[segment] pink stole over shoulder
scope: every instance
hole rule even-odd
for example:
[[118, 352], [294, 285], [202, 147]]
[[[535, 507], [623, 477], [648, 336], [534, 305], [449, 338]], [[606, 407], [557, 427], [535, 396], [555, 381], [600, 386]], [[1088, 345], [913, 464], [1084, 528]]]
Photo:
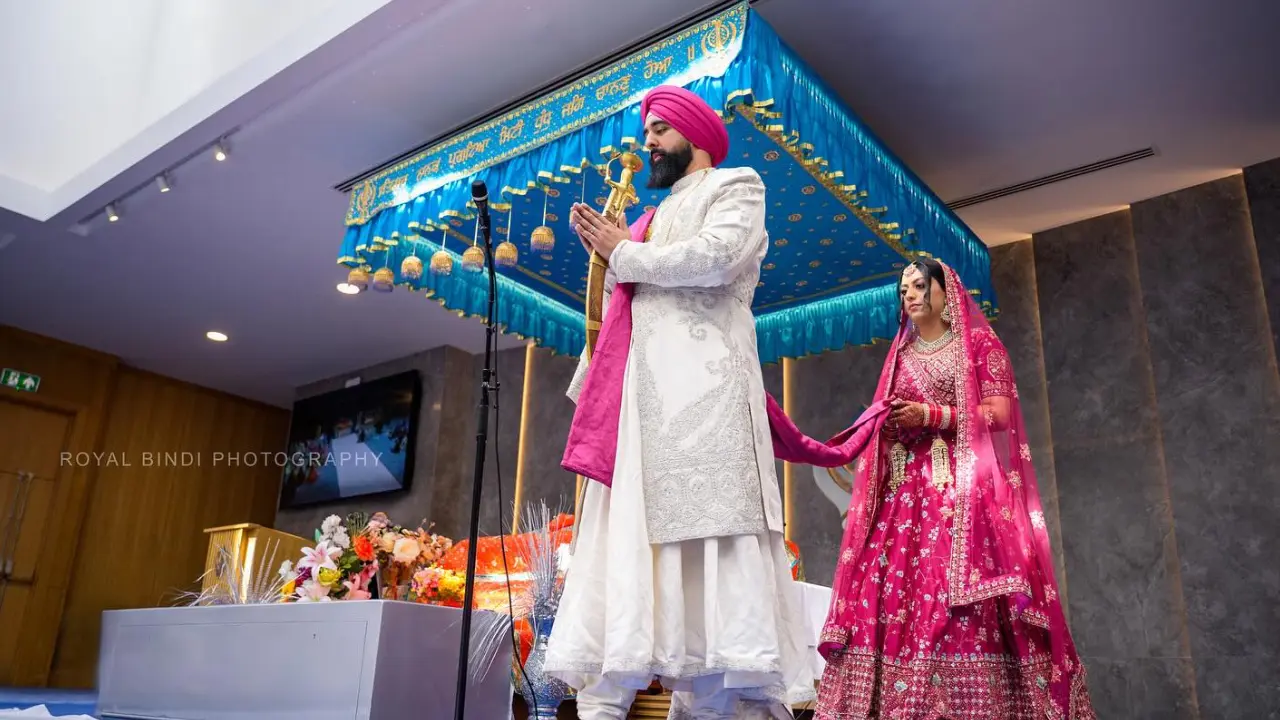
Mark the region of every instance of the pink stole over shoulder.
[[[577, 403], [561, 465], [563, 469], [600, 482], [611, 488], [616, 455], [624, 376], [631, 343], [632, 327], [631, 303], [635, 287], [630, 283], [617, 283], [610, 298], [597, 341]], [[631, 241], [644, 243], [656, 209], [647, 212], [630, 226]]]
[[[611, 487], [616, 458], [623, 385], [632, 336], [631, 304], [635, 289], [632, 283], [617, 283], [612, 293], [597, 342], [577, 403], [561, 465], [563, 469]], [[880, 433], [889, 410], [888, 402], [880, 401], [864, 412], [852, 426], [825, 443], [809, 438], [798, 429], [774, 399], [766, 394], [766, 405], [775, 457], [784, 461], [824, 467], [837, 467], [851, 463]], [[643, 243], [655, 211], [649, 211], [630, 226], [631, 241]]]

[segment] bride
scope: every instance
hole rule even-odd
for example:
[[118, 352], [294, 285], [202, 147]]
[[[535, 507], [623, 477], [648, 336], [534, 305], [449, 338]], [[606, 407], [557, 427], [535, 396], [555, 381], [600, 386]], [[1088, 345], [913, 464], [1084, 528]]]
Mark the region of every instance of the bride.
[[829, 613], [819, 643], [827, 665], [819, 690], [818, 720], [940, 720], [1095, 719], [1081, 666], [1059, 602], [1048, 538], [1012, 369], [1005, 349], [953, 270], [932, 259], [907, 266], [900, 284], [902, 327], [885, 363], [875, 400], [891, 406], [878, 442], [871, 441], [858, 459]]

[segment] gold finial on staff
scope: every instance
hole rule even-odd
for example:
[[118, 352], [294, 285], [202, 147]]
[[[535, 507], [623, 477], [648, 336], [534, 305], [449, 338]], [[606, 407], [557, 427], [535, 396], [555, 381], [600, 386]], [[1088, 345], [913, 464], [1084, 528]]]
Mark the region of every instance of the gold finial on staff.
[[[619, 217], [623, 217], [627, 208], [639, 201], [633, 185], [634, 176], [643, 168], [643, 161], [636, 153], [624, 152], [612, 158], [606, 166], [606, 183], [611, 189], [604, 206], [602, 215], [610, 222], [616, 223]], [[592, 357], [603, 319], [603, 300], [605, 277], [608, 266], [607, 261], [593, 250], [590, 256], [585, 307], [587, 340], [585, 353], [589, 362]], [[622, 166], [618, 181], [608, 178], [609, 168], [616, 159]]]

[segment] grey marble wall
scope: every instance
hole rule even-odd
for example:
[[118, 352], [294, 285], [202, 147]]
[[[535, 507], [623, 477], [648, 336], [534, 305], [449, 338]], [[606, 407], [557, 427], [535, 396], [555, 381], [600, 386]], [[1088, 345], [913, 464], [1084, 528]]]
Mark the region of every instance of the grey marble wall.
[[1060, 600], [1069, 618], [1069, 589], [1066, 580], [1056, 473], [1053, 458], [1053, 445], [1040, 323], [1033, 243], [1019, 242], [993, 248], [991, 252], [992, 282], [1001, 312], [992, 325], [1008, 351], [1016, 379], [1026, 435], [1031, 450], [1041, 502], [1051, 540]]
[[1261, 279], [1266, 292], [1266, 301], [1274, 350], [1280, 356], [1280, 158], [1244, 169], [1244, 177], [1249, 213], [1252, 220], [1252, 227]]
[[[498, 412], [490, 416], [484, 466], [479, 535], [495, 535], [511, 531], [512, 527], [524, 387], [526, 348], [504, 350], [496, 354], [496, 370], [500, 384], [496, 399]], [[484, 356], [478, 355], [472, 358], [472, 376], [467, 423], [468, 437], [464, 444], [469, 453], [466, 463], [467, 487], [460, 510], [455, 505], [455, 513], [461, 516], [462, 523], [454, 538], [466, 537], [469, 526], [472, 479], [474, 475], [476, 424]]]
[[[851, 348], [792, 361], [789, 405], [792, 419], [801, 430], [812, 437], [825, 440], [848, 427], [872, 402], [889, 345], [881, 343], [866, 348]], [[814, 479], [815, 468], [799, 465], [794, 467], [794, 482], [791, 501], [794, 505], [791, 538], [799, 548], [804, 561], [808, 580], [815, 584], [829, 585], [833, 576], [842, 537], [842, 515], [847, 508], [834, 505], [821, 491]]]
[[530, 372], [529, 395], [526, 408], [529, 414], [526, 426], [524, 470], [522, 484], [522, 505], [524, 509], [543, 500], [552, 511], [574, 512], [576, 476], [561, 469], [560, 465], [575, 405], [564, 395], [577, 366], [577, 358], [553, 354], [545, 349], [535, 349], [529, 363]]
[[1172, 499], [1197, 697], [1204, 718], [1259, 718], [1280, 708], [1280, 572], [1276, 571], [1280, 548], [1280, 481], [1280, 380], [1243, 177], [1238, 175], [1136, 204], [1132, 208], [1133, 226], [1170, 495]]
[[[419, 475], [416, 479], [435, 486], [435, 501], [430, 508], [429, 521], [435, 523], [435, 531], [454, 539], [466, 537], [469, 530], [469, 512], [472, 489], [475, 448], [475, 421], [478, 396], [479, 371], [474, 356], [449, 347], [445, 359], [443, 378], [442, 406], [437, 445], [437, 458], [434, 475]], [[481, 498], [496, 503], [496, 495], [492, 484], [487, 484]], [[505, 404], [508, 400], [504, 396], [499, 399]]]
[[1174, 530], [1130, 216], [1126, 210], [1036, 235], [1033, 244], [1055, 469], [1059, 495], [1066, 572], [1071, 594], [1071, 628], [1089, 673], [1091, 689], [1100, 717], [1197, 717]]

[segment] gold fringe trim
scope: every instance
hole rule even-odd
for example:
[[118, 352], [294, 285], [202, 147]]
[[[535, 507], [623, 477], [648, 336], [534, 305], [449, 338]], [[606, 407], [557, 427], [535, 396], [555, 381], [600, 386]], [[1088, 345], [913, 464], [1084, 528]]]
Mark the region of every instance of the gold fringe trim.
[[894, 444], [891, 450], [891, 474], [889, 482], [889, 489], [891, 493], [896, 491], [906, 480], [906, 468], [908, 461], [908, 454], [905, 446], [899, 442]]
[[934, 439], [931, 448], [932, 470], [932, 483], [939, 492], [943, 492], [948, 484], [953, 481], [947, 446], [944, 440], [939, 436]]

